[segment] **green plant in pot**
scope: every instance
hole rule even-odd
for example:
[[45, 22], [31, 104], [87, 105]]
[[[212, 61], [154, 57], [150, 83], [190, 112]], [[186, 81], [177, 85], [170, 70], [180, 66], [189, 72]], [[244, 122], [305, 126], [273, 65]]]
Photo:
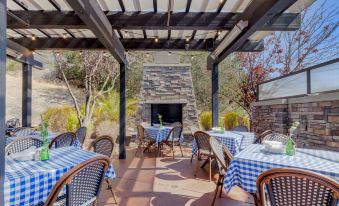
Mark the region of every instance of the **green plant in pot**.
[[164, 127], [163, 126], [163, 124], [162, 115], [158, 114], [159, 124], [160, 122], [160, 128]]

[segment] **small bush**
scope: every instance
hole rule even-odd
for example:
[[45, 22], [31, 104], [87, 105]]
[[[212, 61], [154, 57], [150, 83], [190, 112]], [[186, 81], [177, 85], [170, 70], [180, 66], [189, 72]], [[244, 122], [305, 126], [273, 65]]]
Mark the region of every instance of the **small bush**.
[[250, 121], [248, 117], [246, 116], [240, 116], [238, 119], [239, 125], [242, 125], [248, 127], [246, 128], [250, 128]]
[[211, 130], [212, 126], [212, 113], [210, 112], [204, 111], [206, 112], [202, 112], [200, 115], [200, 123], [202, 127], [205, 131]]
[[79, 123], [78, 121], [76, 112], [74, 108], [70, 106], [66, 105], [65, 106], [57, 107], [53, 107], [47, 108], [47, 109], [42, 115], [43, 119], [49, 122], [49, 129], [53, 131], [63, 132], [70, 131], [75, 132], [79, 127]]
[[226, 114], [224, 118], [224, 123], [225, 129], [230, 130], [237, 126], [239, 124], [238, 121], [239, 115], [237, 113], [233, 112], [230, 112], [226, 113]]

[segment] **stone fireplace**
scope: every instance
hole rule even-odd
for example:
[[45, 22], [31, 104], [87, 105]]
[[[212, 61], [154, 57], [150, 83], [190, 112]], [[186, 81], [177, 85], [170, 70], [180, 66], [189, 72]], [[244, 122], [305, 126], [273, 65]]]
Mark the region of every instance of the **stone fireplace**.
[[139, 98], [139, 102], [137, 116], [137, 120], [139, 123], [144, 122], [151, 124], [155, 124], [159, 123], [158, 114], [162, 114], [164, 123], [182, 122], [184, 128], [184, 132], [188, 134], [190, 126], [198, 126], [198, 121], [196, 104], [190, 68], [191, 68], [191, 64], [181, 64], [179, 56], [172, 54], [170, 55], [166, 52], [158, 52], [154, 54], [154, 63], [150, 64], [145, 64], [144, 67], [143, 78]]

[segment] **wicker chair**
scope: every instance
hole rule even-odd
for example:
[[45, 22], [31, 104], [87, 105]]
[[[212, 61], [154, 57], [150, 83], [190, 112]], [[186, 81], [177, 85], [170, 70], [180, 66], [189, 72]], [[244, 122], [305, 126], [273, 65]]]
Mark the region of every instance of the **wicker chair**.
[[217, 183], [214, 197], [212, 202], [212, 206], [214, 205], [219, 188], [220, 186], [220, 191], [219, 198], [220, 196], [221, 198], [224, 179], [225, 174], [233, 158], [232, 154], [230, 152], [225, 145], [221, 143], [216, 139], [213, 137], [211, 137], [209, 141], [211, 149], [216, 158], [219, 170], [219, 177]]
[[19, 127], [21, 128], [17, 128], [13, 130], [13, 136], [22, 137], [26, 137], [34, 135], [35, 129], [30, 127]]
[[270, 141], [278, 141], [285, 145], [286, 144], [288, 140], [288, 136], [284, 135], [285, 134], [275, 133], [271, 133], [267, 135], [266, 135], [262, 138], [262, 142], [267, 140]]
[[[139, 142], [138, 147], [136, 151], [135, 156], [136, 156], [140, 148], [142, 153], [143, 156], [143, 152], [144, 152], [150, 148], [154, 143], [155, 145], [155, 140], [153, 140], [147, 132], [146, 132], [144, 127], [140, 124], [137, 127], [138, 135], [137, 135]], [[144, 150], [143, 148], [144, 146]]]
[[232, 129], [232, 131], [244, 132], [248, 132], [249, 130], [246, 126], [240, 125], [237, 126]]
[[13, 118], [6, 121], [6, 135], [11, 135], [11, 134], [16, 128], [20, 127], [20, 120], [17, 118]]
[[339, 203], [339, 183], [329, 178], [313, 172], [299, 169], [283, 168], [275, 168], [262, 173], [258, 178], [256, 182], [259, 194], [258, 201], [261, 206], [265, 206], [265, 196], [271, 203], [271, 205], [312, 205], [335, 206]]
[[52, 140], [49, 145], [49, 148], [53, 148], [53, 146], [55, 146], [54, 148], [58, 148], [70, 146], [72, 145], [76, 137], [76, 134], [72, 132], [68, 132], [59, 135]]
[[263, 132], [255, 139], [254, 144], [261, 144], [263, 142], [263, 138], [269, 134], [273, 133], [273, 131], [271, 130], [267, 130]]
[[86, 137], [87, 129], [86, 127], [80, 127], [76, 132], [76, 137], [79, 141], [81, 145], [82, 146]]
[[[70, 170], [65, 174], [61, 178], [56, 184], [53, 188], [46, 201], [43, 206], [47, 206], [54, 205], [57, 201], [58, 205], [74, 206], [79, 205], [88, 205], [95, 204], [96, 200], [99, 195], [104, 175], [108, 168], [110, 163], [109, 158], [101, 156], [92, 158], [78, 165]], [[61, 190], [66, 186], [66, 195], [60, 197]]]
[[[98, 138], [92, 143], [92, 144], [94, 151], [95, 152], [106, 156], [110, 158], [112, 154], [114, 148], [114, 144], [112, 140], [112, 137], [108, 136], [102, 136]], [[107, 189], [109, 189], [111, 192], [115, 202], [116, 205], [117, 203], [117, 201], [115, 195], [113, 191], [112, 184], [110, 180], [111, 179], [105, 178], [105, 182], [106, 182], [108, 186]]]
[[27, 137], [29, 138], [20, 138], [15, 140], [9, 144], [5, 147], [5, 153], [6, 155], [10, 155], [16, 153], [21, 152], [33, 146], [37, 147], [38, 148], [42, 146], [43, 144], [43, 143], [40, 139], [31, 137]]
[[171, 148], [173, 155], [173, 160], [174, 158], [174, 146], [177, 145], [179, 146], [181, 153], [181, 154], [183, 158], [182, 146], [181, 148], [181, 143], [183, 127], [181, 124], [172, 128], [168, 134], [165, 140], [160, 143], [159, 153], [164, 144], [169, 146]]
[[[198, 148], [197, 159], [198, 159], [196, 168], [195, 173], [194, 175], [196, 176], [198, 168], [199, 160], [203, 159], [201, 158], [203, 157], [207, 157], [206, 161], [202, 164], [201, 168], [203, 168], [208, 162], [209, 164], [209, 181], [211, 181], [212, 171], [212, 164], [211, 166], [212, 161], [215, 157], [211, 151], [211, 146], [210, 148], [209, 140], [211, 137], [210, 135], [206, 133], [201, 131], [197, 131], [196, 133], [195, 131], [194, 138], [195, 140]], [[191, 162], [192, 162], [193, 156], [192, 154]]]

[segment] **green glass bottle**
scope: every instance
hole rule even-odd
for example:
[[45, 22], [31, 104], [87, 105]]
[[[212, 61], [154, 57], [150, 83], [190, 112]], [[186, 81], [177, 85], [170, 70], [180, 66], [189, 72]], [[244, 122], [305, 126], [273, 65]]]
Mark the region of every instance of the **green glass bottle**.
[[42, 149], [40, 153], [40, 160], [42, 161], [49, 160], [49, 149], [47, 140], [48, 134], [48, 125], [45, 121], [42, 125], [42, 132], [41, 130], [43, 144]]
[[292, 136], [290, 136], [286, 145], [286, 155], [293, 156], [295, 153], [295, 145], [291, 137]]

